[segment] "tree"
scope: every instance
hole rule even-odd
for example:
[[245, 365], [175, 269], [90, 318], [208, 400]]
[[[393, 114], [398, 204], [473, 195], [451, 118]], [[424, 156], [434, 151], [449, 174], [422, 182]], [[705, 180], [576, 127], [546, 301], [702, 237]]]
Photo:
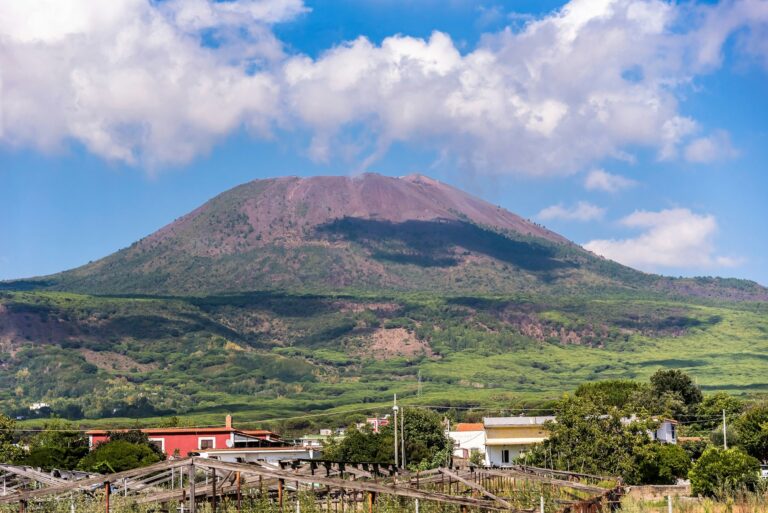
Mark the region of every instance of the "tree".
[[78, 466], [82, 470], [105, 473], [118, 472], [146, 466], [159, 462], [163, 459], [149, 445], [133, 443], [123, 440], [111, 440], [98, 445], [80, 461]]
[[45, 424], [43, 430], [29, 441], [29, 452], [24, 459], [24, 464], [49, 470], [54, 468], [63, 469], [74, 469], [78, 463], [89, 451], [88, 441], [82, 433], [75, 430], [69, 430], [64, 422], [60, 420], [52, 420]]
[[746, 451], [750, 455], [762, 461], [768, 461], [768, 403], [764, 403], [752, 407], [741, 415], [735, 422], [735, 426], [738, 436], [740, 444]]
[[715, 496], [728, 495], [741, 489], [753, 490], [758, 480], [759, 461], [739, 448], [734, 448], [726, 450], [714, 447], [709, 447], [696, 462], [689, 473], [692, 493], [696, 495]]
[[628, 408], [632, 408], [637, 398], [646, 392], [651, 392], [650, 386], [636, 381], [616, 379], [617, 380], [607, 380], [580, 384], [575, 392], [575, 396], [588, 400], [596, 404], [608, 407], [612, 406], [623, 410]]
[[411, 466], [427, 469], [443, 465], [449, 460], [452, 450], [452, 441], [445, 435], [445, 428], [442, 422], [442, 417], [438, 414], [429, 410], [414, 408], [403, 408], [402, 412], [404, 424], [404, 433], [400, 434], [404, 437], [406, 453], [406, 463]]
[[737, 417], [745, 410], [745, 403], [739, 399], [725, 392], [720, 392], [706, 395], [701, 403], [697, 406], [696, 411], [698, 420], [694, 426], [702, 430], [711, 430], [716, 429], [720, 426], [722, 413], [725, 411], [727, 418], [732, 419]]
[[326, 459], [340, 461], [357, 462], [394, 463], [394, 441], [391, 430], [381, 429], [381, 433], [374, 433], [370, 426], [366, 425], [359, 429], [351, 426], [346, 435], [341, 441], [330, 440], [325, 446], [324, 453]]
[[652, 443], [646, 431], [653, 423], [647, 420], [628, 423], [623, 421], [621, 411], [614, 407], [604, 408], [582, 398], [567, 396], [555, 407], [556, 421], [545, 424], [550, 436], [542, 443], [537, 445], [522, 458], [524, 463], [545, 467], [585, 473], [622, 476], [627, 483], [638, 483], [641, 478], [635, 465], [635, 452], [638, 448]]
[[[452, 444], [445, 434], [440, 415], [428, 410], [413, 408], [403, 408], [404, 433], [399, 433], [404, 439], [408, 467], [423, 468], [433, 468], [445, 464], [451, 458]], [[361, 429], [351, 428], [347, 431], [347, 435], [340, 441], [330, 441], [325, 446], [324, 453], [326, 458], [340, 461], [361, 462], [394, 463], [394, 430], [391, 424], [380, 429], [380, 433], [374, 433], [368, 425]]]
[[697, 386], [689, 375], [678, 369], [660, 369], [650, 377], [650, 381], [656, 397], [663, 397], [668, 394], [679, 398], [689, 411], [695, 411], [696, 406], [702, 402], [703, 396], [700, 387]]
[[686, 477], [691, 466], [691, 460], [686, 451], [678, 445], [661, 443], [644, 444], [635, 449], [635, 465], [638, 471], [639, 482], [646, 484], [675, 484], [678, 479]]
[[15, 444], [15, 440], [16, 422], [12, 419], [4, 415], [0, 414], [0, 463], [14, 463], [24, 456], [22, 449]]

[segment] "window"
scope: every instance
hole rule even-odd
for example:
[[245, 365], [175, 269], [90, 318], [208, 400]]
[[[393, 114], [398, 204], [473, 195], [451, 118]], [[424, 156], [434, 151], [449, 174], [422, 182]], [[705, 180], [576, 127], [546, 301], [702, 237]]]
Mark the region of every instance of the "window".
[[502, 457], [502, 463], [509, 463], [510, 461], [510, 451], [507, 449], [505, 449], [501, 451]]
[[215, 447], [215, 438], [212, 437], [208, 438], [209, 437], [203, 438], [202, 437], [198, 439], [198, 448], [201, 450], [210, 449], [214, 449]]
[[149, 442], [156, 447], [162, 452], [165, 453], [165, 442], [164, 438], [148, 438]]
[[676, 438], [676, 427], [675, 425], [670, 423], [671, 440], [673, 443]]

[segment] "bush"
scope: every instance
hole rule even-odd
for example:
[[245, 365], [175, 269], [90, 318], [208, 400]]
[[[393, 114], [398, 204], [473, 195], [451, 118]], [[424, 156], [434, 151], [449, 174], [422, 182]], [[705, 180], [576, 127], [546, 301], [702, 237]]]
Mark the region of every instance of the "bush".
[[758, 473], [760, 466], [759, 461], [738, 448], [724, 450], [713, 447], [706, 449], [689, 473], [692, 493], [696, 495], [714, 496], [719, 495], [728, 495], [738, 490], [743, 489], [753, 490], [758, 480]]
[[672, 444], [655, 443], [638, 448], [635, 457], [639, 475], [639, 481], [643, 484], [675, 484], [678, 478], [686, 477], [691, 466], [691, 460], [688, 454], [682, 447]]
[[124, 440], [116, 440], [100, 444], [80, 461], [79, 466], [82, 470], [105, 473], [118, 472], [146, 466], [159, 462], [163, 459], [148, 445], [132, 443]]

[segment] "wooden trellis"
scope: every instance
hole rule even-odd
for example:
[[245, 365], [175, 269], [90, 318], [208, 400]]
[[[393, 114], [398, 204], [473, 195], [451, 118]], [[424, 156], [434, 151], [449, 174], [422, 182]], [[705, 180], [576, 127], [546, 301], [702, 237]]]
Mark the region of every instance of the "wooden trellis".
[[20, 513], [25, 513], [27, 504], [52, 498], [70, 497], [74, 493], [87, 493], [103, 497], [105, 513], [109, 513], [110, 496], [117, 494], [137, 504], [167, 504], [171, 502], [185, 504], [188, 513], [195, 513], [200, 502], [210, 502], [212, 512], [216, 513], [218, 504], [226, 497], [235, 502], [238, 513], [242, 510], [243, 491], [255, 492], [274, 501], [281, 509], [289, 495], [297, 496], [301, 489], [310, 492], [320, 501], [350, 501], [367, 505], [368, 513], [373, 513], [377, 497], [386, 496], [458, 506], [461, 510], [502, 511], [521, 513], [538, 510], [537, 506], [522, 508], [514, 502], [515, 494], [530, 491], [525, 483], [532, 483], [562, 492], [556, 500], [559, 510], [571, 513], [601, 511], [620, 497], [621, 488], [607, 489], [592, 483], [608, 478], [536, 469], [532, 467], [450, 469], [443, 468], [420, 472], [402, 472], [389, 465], [348, 463], [319, 460], [299, 460], [278, 463], [235, 463], [197, 457], [165, 461], [150, 466], [108, 475], [78, 474], [68, 478], [57, 477], [26, 467], [0, 466], [0, 470], [14, 477], [13, 486], [0, 495], [0, 504], [18, 503]]

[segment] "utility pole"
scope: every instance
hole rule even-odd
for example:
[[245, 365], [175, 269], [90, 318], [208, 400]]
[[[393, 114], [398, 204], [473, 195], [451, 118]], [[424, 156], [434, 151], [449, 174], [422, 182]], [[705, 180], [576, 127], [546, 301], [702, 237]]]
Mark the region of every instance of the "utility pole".
[[394, 395], [393, 411], [394, 417], [394, 445], [395, 463], [395, 467], [399, 469], [399, 457], [398, 434], [398, 414], [397, 397], [395, 393]]
[[725, 409], [723, 409], [722, 414], [722, 420], [723, 422], [722, 426], [723, 436], [723, 445], [724, 449], [728, 449], [727, 443], [727, 439], [726, 418], [726, 413]]
[[401, 454], [401, 460], [402, 468], [406, 470], [406, 459], [404, 439], [405, 438], [404, 423], [405, 412], [404, 407], [400, 413], [400, 432]]

